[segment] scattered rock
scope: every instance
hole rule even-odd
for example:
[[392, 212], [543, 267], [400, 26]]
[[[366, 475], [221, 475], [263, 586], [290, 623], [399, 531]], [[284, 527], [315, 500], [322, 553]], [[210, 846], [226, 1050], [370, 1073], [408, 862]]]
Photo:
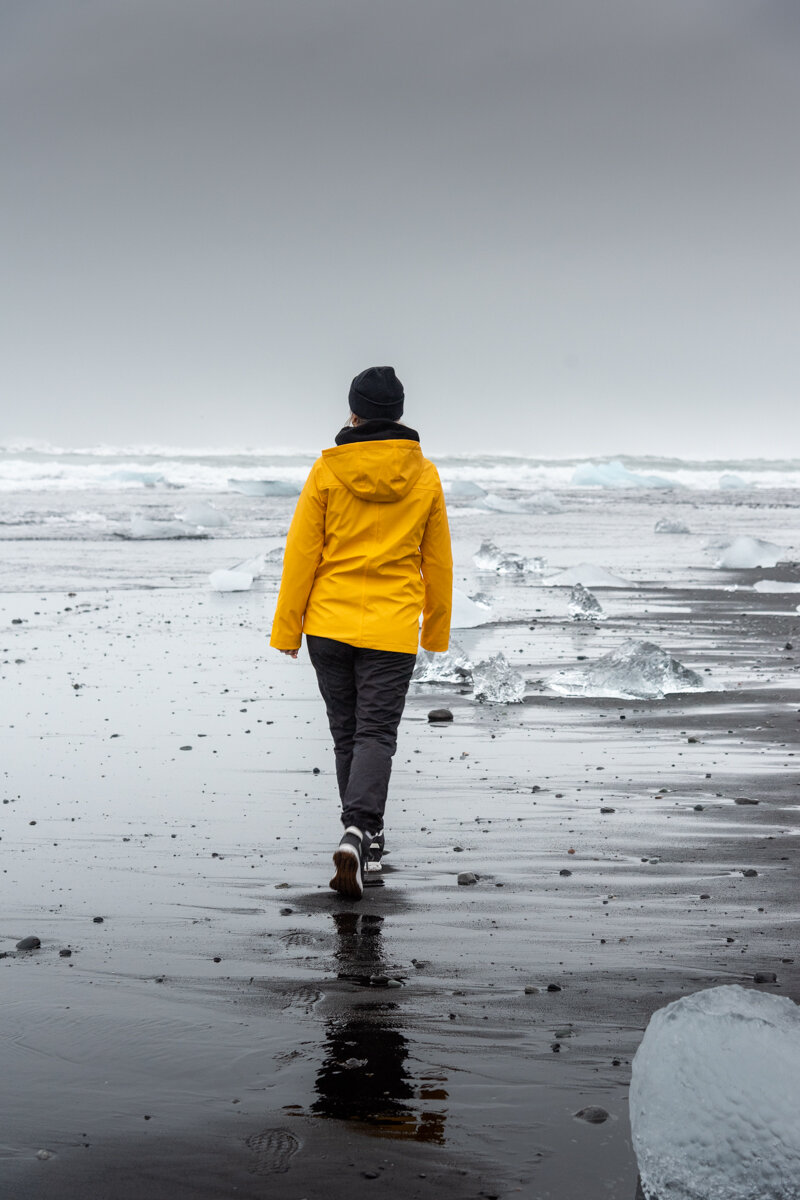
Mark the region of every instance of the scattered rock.
[[291, 915], [294, 910], [290, 907], [282, 907], [280, 910], [280, 915], [285, 916]]
[[478, 883], [478, 876], [471, 872], [463, 872], [458, 874], [457, 881], [460, 886], [470, 886]]
[[72, 956], [73, 951], [69, 948], [64, 948], [59, 951], [59, 956], [63, 958], [67, 958]]
[[699, 804], [698, 804], [694, 806], [694, 811], [704, 811], [704, 806]]
[[37, 936], [31, 935], [20, 940], [16, 945], [17, 950], [27, 951], [40, 948], [41, 942]]
[[276, 890], [287, 889], [291, 886], [286, 882], [282, 882], [274, 885]]
[[53, 1157], [52, 1153], [45, 1149], [41, 1149], [36, 1153], [36, 1158], [41, 1161], [46, 1161]]
[[559, 871], [559, 875], [562, 876], [567, 877], [572, 875], [572, 871], [568, 869], [564, 868]]
[[746, 797], [736, 797], [734, 803], [737, 805], [743, 806], [748, 805], [757, 805], [761, 802], [757, 799]]
[[312, 770], [312, 774], [317, 775], [321, 774], [321, 769], [318, 767], [314, 767]]
[[459, 845], [455, 845], [457, 846], [453, 846], [453, 852], [463, 852], [464, 848]]
[[559, 992], [562, 990], [561, 986], [555, 983], [551, 983], [547, 985], [547, 992]]
[[532, 985], [526, 985], [524, 989], [524, 994], [529, 995], [539, 995], [540, 991], [539, 987]]
[[613, 814], [616, 810], [612, 807], [605, 806], [600, 808], [601, 814]]
[[755, 983], [778, 983], [777, 975], [772, 972], [756, 972], [753, 977]]
[[98, 924], [104, 923], [104, 918], [101, 916], [95, 916], [93, 919], [93, 923]]
[[184, 745], [179, 748], [182, 751], [191, 751], [192, 749], [192, 745]]
[[756, 877], [758, 874], [758, 870], [751, 868], [743, 869], [741, 873], [745, 877], [751, 878], [752, 877]]
[[438, 709], [430, 710], [428, 714], [428, 719], [429, 723], [448, 722], [453, 720], [453, 713], [448, 709], [442, 708]]
[[700, 741], [699, 737], [691, 736], [686, 739], [689, 744], [696, 744]]
[[597, 1106], [588, 1106], [573, 1114], [575, 1118], [594, 1124], [600, 1124], [605, 1122], [609, 1117], [609, 1113], [601, 1107]]

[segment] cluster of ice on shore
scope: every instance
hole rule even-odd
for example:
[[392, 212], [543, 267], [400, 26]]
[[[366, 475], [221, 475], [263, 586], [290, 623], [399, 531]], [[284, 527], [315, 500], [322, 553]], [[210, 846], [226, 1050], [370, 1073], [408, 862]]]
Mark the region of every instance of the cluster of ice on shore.
[[116, 536], [131, 540], [173, 540], [190, 538], [194, 539], [210, 537], [207, 530], [180, 520], [156, 520], [136, 515], [131, 517], [129, 527], [114, 531]]
[[202, 501], [197, 501], [190, 504], [185, 511], [177, 514], [179, 520], [191, 525], [207, 528], [221, 528], [229, 525], [229, 517], [210, 503]]
[[586, 587], [627, 588], [631, 586], [629, 582], [613, 574], [603, 567], [590, 563], [581, 563], [547, 577], [543, 582], [548, 586], [568, 586], [573, 587], [579, 584]]
[[774, 567], [787, 553], [785, 548], [766, 541], [748, 536], [739, 536], [730, 541], [713, 548], [720, 552], [720, 556], [715, 563], [716, 567], [722, 569], [746, 569]]
[[689, 534], [691, 531], [687, 525], [678, 519], [670, 518], [662, 518], [656, 521], [654, 528], [655, 534]]
[[604, 621], [607, 616], [596, 597], [579, 582], [571, 589], [569, 604], [569, 612], [572, 619], [576, 621]]
[[568, 696], [613, 697], [633, 699], [659, 699], [668, 694], [703, 690], [705, 685], [701, 676], [687, 668], [654, 643], [627, 638], [619, 647], [586, 666], [563, 669], [545, 680], [547, 687], [560, 694]]
[[473, 556], [473, 562], [480, 570], [491, 570], [500, 575], [515, 574], [520, 575], [528, 573], [541, 575], [546, 565], [545, 560], [540, 557], [528, 558], [514, 551], [502, 551], [491, 541], [487, 540], [482, 543], [478, 550]]
[[677, 1000], [653, 1014], [633, 1061], [629, 1100], [631, 1131], [644, 1195], [650, 1200], [799, 1200], [800, 1181], [800, 1008], [789, 998], [732, 985], [709, 988]]
[[749, 487], [755, 487], [755, 484], [748, 484], [741, 476], [731, 473], [725, 473], [720, 476], [718, 485], [721, 490], [738, 490], [745, 489]]
[[423, 650], [419, 650], [412, 678], [414, 682], [422, 684], [441, 683], [472, 685], [472, 698], [478, 702], [501, 703], [518, 703], [523, 701], [525, 689], [525, 679], [510, 666], [501, 652], [487, 660], [474, 664], [459, 645], [451, 639], [450, 649], [443, 653], [435, 653]]
[[580, 464], [575, 468], [570, 482], [572, 486], [589, 486], [609, 488], [623, 488], [672, 489], [682, 487], [680, 483], [662, 476], [640, 474], [630, 471], [618, 460], [605, 463], [588, 462]]

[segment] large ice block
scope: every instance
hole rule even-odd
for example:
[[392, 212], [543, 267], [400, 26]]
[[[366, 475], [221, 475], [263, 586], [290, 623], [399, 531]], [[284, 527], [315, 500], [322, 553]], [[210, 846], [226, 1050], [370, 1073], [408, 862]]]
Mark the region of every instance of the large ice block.
[[600, 621], [605, 620], [607, 615], [593, 593], [584, 587], [581, 583], [577, 583], [571, 590], [569, 604], [569, 612], [572, 619], [576, 621]]
[[749, 569], [761, 567], [773, 567], [788, 553], [784, 548], [767, 541], [747, 536], [739, 536], [721, 548], [721, 555], [714, 565], [718, 568], [727, 569]]
[[420, 649], [417, 655], [417, 660], [412, 675], [412, 681], [419, 683], [470, 683], [472, 676], [473, 664], [460, 646], [451, 639], [449, 650], [440, 654]]
[[547, 679], [547, 686], [562, 695], [646, 699], [659, 699], [670, 693], [704, 690], [705, 685], [702, 677], [673, 658], [663, 649], [654, 643], [627, 638], [618, 648], [587, 665], [561, 670]]
[[800, 1196], [800, 1009], [791, 999], [733, 985], [701, 990], [667, 1005], [652, 1016], [633, 1061], [629, 1101], [632, 1138], [646, 1200], [798, 1200]]
[[478, 568], [484, 570], [493, 570], [502, 575], [509, 574], [541, 574], [546, 564], [544, 559], [540, 557], [528, 558], [514, 551], [503, 551], [489, 540], [485, 540], [473, 557], [473, 561]]
[[595, 564], [584, 562], [547, 577], [543, 582], [548, 586], [573, 586], [580, 583], [585, 587], [631, 587], [628, 581], [611, 573], [607, 569]]
[[502, 653], [498, 654], [487, 661], [477, 664], [473, 670], [473, 698], [481, 702], [502, 703], [518, 703], [523, 701], [525, 689], [525, 680], [521, 675], [510, 667]]

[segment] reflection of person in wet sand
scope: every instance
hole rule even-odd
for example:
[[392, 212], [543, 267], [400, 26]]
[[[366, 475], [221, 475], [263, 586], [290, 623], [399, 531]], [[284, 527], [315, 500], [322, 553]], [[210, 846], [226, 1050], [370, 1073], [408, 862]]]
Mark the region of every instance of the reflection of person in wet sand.
[[[408, 1068], [409, 1042], [398, 1027], [400, 1015], [397, 1003], [370, 998], [367, 1002], [354, 1002], [347, 1010], [328, 1020], [324, 1059], [315, 1081], [318, 1098], [310, 1110], [317, 1115], [362, 1123], [380, 1135], [440, 1143], [444, 1141], [445, 1111], [441, 1103], [448, 1098], [441, 1079], [415, 1080]], [[334, 914], [337, 936], [336, 956], [340, 965], [339, 977], [371, 990], [387, 984], [380, 917], [347, 913]], [[438, 1111], [426, 1107], [435, 1100]]]
[[432, 652], [448, 648], [452, 592], [452, 555], [443, 491], [435, 466], [423, 457], [417, 432], [401, 423], [405, 392], [392, 367], [370, 367], [355, 378], [350, 389], [350, 421], [314, 465], [301, 494], [287, 538], [281, 584], [270, 644], [295, 659], [304, 634], [326, 708], [335, 751], [337, 779], [345, 831], [333, 856], [336, 870], [330, 887], [353, 900], [362, 898], [365, 872], [378, 873], [384, 846], [384, 812], [398, 728], [419, 643]]

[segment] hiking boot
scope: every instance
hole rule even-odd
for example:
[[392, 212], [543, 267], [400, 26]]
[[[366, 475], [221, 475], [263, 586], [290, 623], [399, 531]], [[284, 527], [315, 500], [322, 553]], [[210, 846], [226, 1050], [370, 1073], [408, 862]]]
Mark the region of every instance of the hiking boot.
[[349, 899], [362, 899], [364, 886], [363, 871], [366, 847], [371, 839], [355, 826], [349, 826], [342, 837], [338, 847], [333, 856], [336, 872], [330, 883], [330, 887]]
[[382, 857], [384, 852], [385, 838], [383, 828], [378, 833], [374, 835], [369, 839], [364, 867], [367, 876], [380, 877], [382, 870]]

